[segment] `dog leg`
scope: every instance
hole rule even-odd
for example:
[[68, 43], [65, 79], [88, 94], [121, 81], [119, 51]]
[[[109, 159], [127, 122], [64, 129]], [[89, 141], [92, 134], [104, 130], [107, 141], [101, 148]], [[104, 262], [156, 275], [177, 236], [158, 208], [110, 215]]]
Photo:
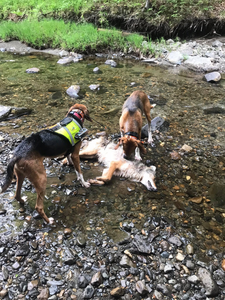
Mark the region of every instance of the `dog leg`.
[[104, 170], [103, 169], [103, 173], [101, 177], [97, 177], [96, 179], [100, 181], [106, 182], [110, 181], [112, 177], [114, 172], [115, 172], [115, 170], [120, 168], [124, 162], [118, 161], [112, 161], [110, 164], [109, 168]]
[[46, 187], [47, 180], [46, 176], [46, 172], [43, 165], [43, 159], [41, 158], [35, 158], [37, 159], [26, 162], [26, 166], [25, 168], [27, 177], [34, 186], [37, 193], [37, 196], [35, 208], [41, 217], [48, 223], [53, 223], [54, 219], [52, 218], [48, 218], [45, 213], [44, 210], [44, 199]]
[[73, 153], [71, 155], [71, 159], [72, 159], [75, 170], [77, 176], [77, 180], [81, 182], [82, 186], [84, 186], [86, 188], [90, 187], [90, 183], [89, 182], [85, 182], [85, 181], [81, 172], [80, 163], [79, 152], [81, 144], [82, 143], [78, 143], [77, 145], [76, 143]]
[[14, 171], [16, 176], [17, 180], [16, 190], [15, 199], [22, 204], [24, 204], [24, 200], [21, 197], [21, 190], [23, 182], [25, 177], [23, 173], [21, 172], [15, 167]]
[[144, 108], [144, 113], [146, 117], [148, 125], [148, 143], [152, 145], [153, 147], [154, 145], [152, 136], [151, 127], [151, 119], [150, 112], [151, 108], [155, 107], [151, 105], [149, 101], [150, 100], [147, 100], [145, 105]]
[[143, 160], [142, 159], [140, 155], [140, 151], [139, 147], [136, 147], [135, 150], [135, 159], [141, 161], [139, 160]]

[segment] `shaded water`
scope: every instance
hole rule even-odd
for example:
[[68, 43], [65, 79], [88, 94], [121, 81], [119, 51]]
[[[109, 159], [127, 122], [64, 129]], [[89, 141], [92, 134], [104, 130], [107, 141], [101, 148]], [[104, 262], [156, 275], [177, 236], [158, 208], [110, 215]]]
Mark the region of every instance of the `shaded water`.
[[[147, 217], [162, 216], [170, 218], [172, 229], [174, 222], [187, 238], [203, 253], [208, 249], [221, 250], [225, 244], [225, 207], [217, 207], [210, 202], [209, 191], [211, 186], [216, 183], [225, 184], [224, 133], [224, 114], [204, 114], [203, 108], [209, 105], [224, 104], [225, 79], [216, 85], [205, 82], [202, 75], [178, 68], [164, 68], [133, 61], [118, 61], [118, 68], [113, 68], [104, 64], [105, 60], [90, 57], [81, 62], [65, 66], [57, 64], [58, 58], [45, 56], [18, 56], [0, 53], [0, 67], [1, 81], [0, 92], [2, 105], [21, 106], [34, 109], [30, 115], [0, 123], [0, 132], [12, 134], [16, 138], [20, 135], [27, 135], [49, 125], [52, 125], [64, 117], [67, 109], [77, 101], [88, 106], [91, 116], [100, 123], [85, 123], [90, 135], [103, 130], [110, 134], [119, 133], [118, 123], [123, 102], [133, 90], [141, 89], [149, 95], [157, 105], [152, 111], [152, 118], [159, 116], [168, 120], [170, 124], [169, 131], [153, 133], [156, 148], [149, 148], [143, 161], [150, 160], [157, 168], [157, 193], [147, 191], [141, 184], [115, 178], [107, 185], [103, 187], [93, 186], [87, 190], [81, 188], [75, 180], [75, 174], [72, 168], [61, 166], [55, 162], [46, 161], [48, 180], [45, 208], [48, 215], [53, 215], [56, 221], [55, 231], [61, 231], [66, 227], [75, 228], [85, 233], [93, 234], [97, 231], [105, 232], [116, 241], [124, 237], [125, 233], [120, 230], [120, 222], [126, 221], [134, 223], [141, 228]], [[36, 196], [32, 188], [28, 183], [22, 192], [29, 200], [24, 212], [19, 212], [20, 205], [13, 200], [14, 185], [0, 199], [0, 207], [7, 210], [7, 215], [0, 215], [0, 221], [3, 225], [0, 231], [5, 234], [10, 234], [26, 226], [30, 221], [23, 220], [33, 212]], [[103, 168], [95, 161], [82, 161], [84, 179], [93, 178], [101, 173]], [[179, 160], [173, 160], [169, 154], [173, 151], [178, 151], [186, 143], [194, 149], [191, 153], [182, 155]], [[82, 97], [78, 100], [70, 98], [65, 92], [68, 87], [76, 84], [80, 85]], [[37, 74], [27, 74], [25, 69], [36, 67], [41, 71]], [[94, 92], [89, 89], [89, 84], [100, 84], [100, 91]], [[200, 196], [204, 198], [201, 204], [192, 203], [191, 198]], [[41, 220], [35, 220], [33, 225], [41, 229], [45, 228]], [[102, 70], [100, 74], [92, 73], [96, 65]]]

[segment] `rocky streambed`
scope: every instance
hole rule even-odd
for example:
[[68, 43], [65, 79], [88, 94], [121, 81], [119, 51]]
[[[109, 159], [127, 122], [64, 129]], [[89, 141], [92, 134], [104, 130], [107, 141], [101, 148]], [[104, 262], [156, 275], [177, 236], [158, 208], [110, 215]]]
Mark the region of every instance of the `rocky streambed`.
[[[33, 53], [27, 56], [13, 56], [1, 57], [2, 82], [1, 91], [1, 104], [10, 107], [22, 106], [31, 109], [28, 115], [16, 115], [16, 110], [11, 109], [1, 122], [0, 135], [0, 175], [4, 176], [7, 163], [13, 150], [26, 135], [45, 127], [60, 118], [74, 101], [81, 101], [89, 107], [91, 116], [101, 124], [88, 124], [89, 138], [93, 138], [99, 130], [106, 129], [110, 139], [118, 139], [118, 122], [123, 101], [134, 89], [143, 89], [149, 96], [151, 102], [157, 104], [152, 113], [152, 124], [155, 147], [149, 148], [142, 162], [157, 166], [157, 193], [149, 192], [140, 184], [117, 178], [104, 187], [93, 186], [89, 189], [83, 189], [76, 180], [73, 169], [50, 160], [44, 161], [48, 179], [45, 205], [47, 213], [55, 218], [56, 222], [54, 226], [45, 225], [38, 217], [34, 210], [36, 195], [28, 180], [24, 182], [23, 195], [29, 199], [23, 208], [13, 198], [15, 182], [0, 199], [0, 297], [6, 299], [156, 299], [225, 299], [225, 260], [224, 251], [225, 241], [224, 172], [224, 83], [223, 72], [220, 67], [221, 79], [217, 84], [206, 82], [203, 73], [194, 73], [185, 67], [183, 62], [173, 64], [166, 62], [159, 69], [157, 65], [162, 59], [154, 59], [140, 64], [133, 61], [123, 61], [114, 55], [106, 57], [116, 62], [114, 66], [106, 65], [105, 61], [89, 59], [59, 66], [57, 58], [40, 58]], [[81, 164], [85, 178], [93, 178], [101, 173], [102, 167], [97, 162], [84, 160]], [[76, 86], [75, 92], [83, 96], [72, 98], [67, 93], [69, 86]], [[27, 69], [36, 67], [41, 71], [36, 73], [26, 73]], [[94, 84], [97, 89], [88, 88]]]

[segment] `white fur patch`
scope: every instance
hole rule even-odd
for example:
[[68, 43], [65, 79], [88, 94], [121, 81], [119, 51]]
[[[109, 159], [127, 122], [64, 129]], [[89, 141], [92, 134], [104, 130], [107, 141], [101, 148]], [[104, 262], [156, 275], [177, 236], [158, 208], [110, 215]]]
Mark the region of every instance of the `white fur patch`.
[[50, 217], [49, 220], [49, 224], [54, 224], [55, 220], [54, 222], [54, 218]]

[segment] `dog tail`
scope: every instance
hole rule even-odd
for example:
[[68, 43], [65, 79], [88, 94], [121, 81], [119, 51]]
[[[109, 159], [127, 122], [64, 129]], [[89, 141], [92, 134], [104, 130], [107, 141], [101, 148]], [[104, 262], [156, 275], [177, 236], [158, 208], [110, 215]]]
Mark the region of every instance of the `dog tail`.
[[0, 193], [1, 193], [5, 192], [10, 185], [12, 181], [13, 177], [14, 170], [14, 166], [16, 163], [20, 158], [18, 157], [14, 157], [9, 163], [7, 167], [7, 172], [6, 176], [4, 180], [0, 185]]

